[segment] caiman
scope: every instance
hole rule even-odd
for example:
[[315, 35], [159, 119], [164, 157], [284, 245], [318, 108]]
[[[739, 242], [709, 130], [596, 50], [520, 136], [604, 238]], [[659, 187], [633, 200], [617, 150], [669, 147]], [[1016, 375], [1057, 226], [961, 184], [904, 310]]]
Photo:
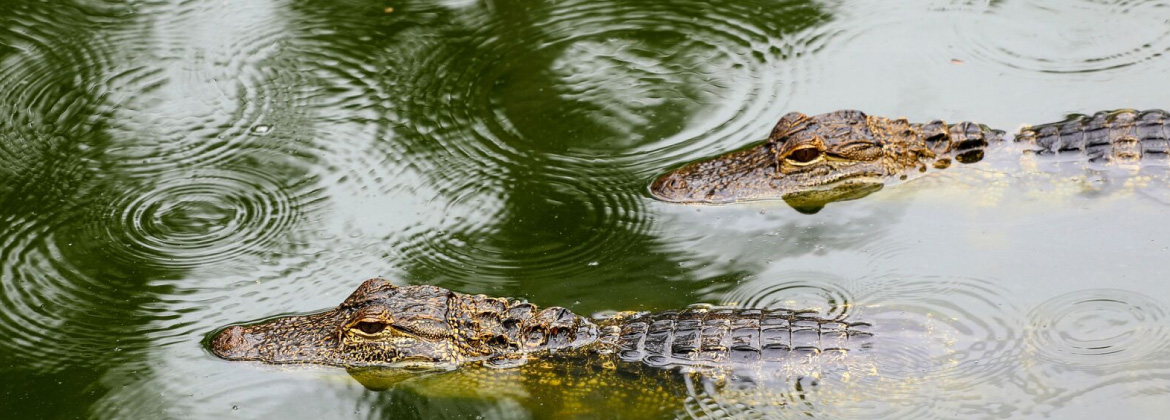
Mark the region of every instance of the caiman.
[[726, 309], [699, 307], [654, 313], [627, 313], [597, 318], [582, 317], [558, 306], [541, 309], [524, 301], [464, 294], [429, 285], [395, 286], [383, 278], [368, 279], [335, 309], [308, 315], [281, 317], [249, 325], [233, 325], [216, 332], [209, 341], [210, 351], [223, 359], [257, 361], [275, 364], [316, 364], [355, 368], [375, 367], [448, 370], [470, 364], [496, 368], [518, 367], [533, 360], [589, 360], [603, 365], [634, 364], [654, 368], [711, 368], [724, 366], [784, 363], [827, 352], [841, 354], [866, 348], [869, 324], [822, 318], [807, 311], [776, 309]]
[[[843, 110], [809, 117], [796, 111], [781, 118], [765, 141], [747, 148], [685, 165], [658, 177], [649, 187], [652, 197], [668, 202], [715, 204], [758, 200], [783, 199], [801, 211], [817, 211], [827, 202], [860, 198], [877, 190], [890, 180], [904, 180], [929, 171], [944, 169], [953, 165], [979, 162], [995, 146], [1005, 143], [1005, 132], [972, 122], [949, 124], [939, 120], [923, 123], [868, 115], [856, 110]], [[1024, 153], [1043, 156], [1072, 155], [1092, 163], [1134, 163], [1143, 159], [1158, 158], [1165, 160], [1170, 150], [1170, 114], [1161, 110], [1143, 111], [1124, 109], [1085, 115], [1072, 115], [1065, 121], [1021, 128], [1011, 143], [1022, 147]]]

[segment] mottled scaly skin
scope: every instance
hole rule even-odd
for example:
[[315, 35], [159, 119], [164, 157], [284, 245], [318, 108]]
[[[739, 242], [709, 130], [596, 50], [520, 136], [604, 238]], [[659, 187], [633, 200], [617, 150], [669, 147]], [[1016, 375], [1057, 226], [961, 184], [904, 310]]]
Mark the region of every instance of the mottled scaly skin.
[[281, 317], [254, 324], [230, 326], [220, 331], [208, 342], [212, 353], [229, 360], [252, 360], [278, 364], [307, 363], [359, 368], [368, 367], [415, 367], [449, 369], [469, 362], [491, 367], [518, 367], [532, 360], [579, 359], [609, 366], [630, 362], [651, 367], [712, 367], [779, 362], [823, 352], [846, 352], [852, 343], [861, 346], [858, 336], [868, 336], [864, 324], [823, 319], [800, 311], [692, 308], [658, 313], [629, 313], [597, 320], [581, 317], [559, 306], [542, 309], [526, 302], [457, 293], [434, 286], [395, 286], [383, 279], [367, 280], [336, 309], [311, 315]]
[[[905, 179], [930, 170], [948, 168], [953, 162], [970, 163], [981, 161], [989, 145], [1002, 141], [1004, 132], [968, 122], [949, 125], [941, 121], [918, 124], [865, 114], [858, 111], [845, 110], [813, 116], [793, 112], [781, 118], [766, 141], [748, 148], [683, 166], [659, 177], [650, 186], [650, 193], [659, 200], [683, 203], [719, 203], [771, 199], [784, 199], [798, 208], [817, 210], [827, 202], [858, 198], [879, 189], [885, 181]], [[1066, 121], [1023, 128], [1014, 139], [1041, 155], [1076, 153], [1079, 158], [1094, 162], [1130, 162], [1157, 156], [1165, 158], [1168, 152], [1167, 138], [1170, 133], [1170, 116], [1164, 111], [1117, 110], [1097, 113], [1091, 116], [1074, 116]]]
[[594, 343], [599, 335], [597, 325], [560, 307], [540, 309], [526, 302], [457, 293], [435, 286], [396, 286], [383, 279], [372, 279], [365, 282], [336, 309], [310, 315], [281, 317], [250, 325], [237, 325], [224, 328], [209, 341], [210, 350], [216, 355], [229, 360], [252, 360], [278, 364], [306, 363], [350, 367], [426, 367], [449, 368], [472, 361], [502, 366], [523, 364], [529, 354], [565, 351]]
[[1073, 154], [1083, 156], [1091, 161], [1123, 162], [1134, 162], [1144, 159], [1166, 159], [1170, 150], [1170, 114], [1161, 110], [1140, 111], [1127, 109], [1099, 112], [1090, 116], [1074, 115], [1064, 121], [1022, 128], [1015, 141], [1027, 143], [1040, 155]]
[[614, 354], [621, 362], [638, 362], [655, 367], [670, 367], [674, 366], [705, 367], [790, 361], [796, 358], [828, 352], [845, 352], [862, 348], [867, 344], [858, 338], [870, 336], [865, 323], [850, 323], [819, 318], [808, 312], [787, 310], [729, 309], [690, 308], [685, 310], [638, 314], [601, 322], [603, 337], [589, 351]]
[[1003, 132], [970, 122], [949, 125], [941, 120], [920, 124], [867, 115], [859, 111], [844, 110], [810, 117], [800, 113], [790, 113], [781, 118], [765, 142], [745, 149], [687, 165], [659, 177], [649, 188], [653, 196], [664, 201], [688, 203], [717, 203], [784, 198], [788, 195], [820, 191], [828, 198], [847, 198], [855, 185], [879, 183], [888, 178], [898, 178], [933, 168], [946, 168], [954, 162], [970, 163], [981, 160], [987, 144], [1001, 141]]

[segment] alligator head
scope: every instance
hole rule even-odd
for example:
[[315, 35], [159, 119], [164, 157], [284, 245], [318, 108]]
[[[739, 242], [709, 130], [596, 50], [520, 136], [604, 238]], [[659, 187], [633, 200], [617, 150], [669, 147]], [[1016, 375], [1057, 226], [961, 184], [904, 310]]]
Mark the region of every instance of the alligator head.
[[562, 308], [552, 307], [541, 310], [525, 302], [457, 293], [435, 286], [395, 286], [385, 279], [375, 278], [366, 281], [335, 309], [308, 315], [280, 317], [248, 325], [235, 325], [224, 328], [213, 335], [208, 344], [212, 353], [224, 359], [258, 361], [277, 364], [309, 363], [357, 368], [368, 367], [388, 367], [449, 369], [466, 362], [483, 361], [498, 365], [513, 365], [524, 360], [526, 354], [537, 351], [582, 345], [596, 335], [594, 325]]
[[882, 183], [891, 178], [903, 178], [911, 173], [925, 171], [927, 167], [945, 168], [953, 159], [962, 162], [978, 162], [987, 143], [985, 137], [997, 137], [1003, 133], [970, 123], [948, 126], [940, 120], [924, 124], [912, 124], [903, 119], [894, 120], [867, 115], [859, 111], [844, 110], [810, 117], [795, 111], [782, 117], [765, 142], [751, 147], [687, 165], [660, 176], [650, 186], [650, 193], [659, 200], [682, 203], [724, 203], [783, 198], [799, 210], [815, 211], [828, 202], [860, 198], [881, 188]]

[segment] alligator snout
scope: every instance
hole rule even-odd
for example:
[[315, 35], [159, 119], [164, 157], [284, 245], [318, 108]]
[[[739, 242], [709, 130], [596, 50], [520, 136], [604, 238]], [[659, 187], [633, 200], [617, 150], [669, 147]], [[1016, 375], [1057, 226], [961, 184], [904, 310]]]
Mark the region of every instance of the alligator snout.
[[678, 202], [687, 201], [689, 195], [687, 189], [687, 183], [684, 177], [680, 174], [671, 172], [661, 176], [652, 183], [649, 189], [652, 195], [657, 199], [670, 202]]
[[255, 348], [256, 340], [248, 337], [245, 328], [237, 325], [229, 327], [219, 332], [211, 341], [210, 348], [213, 353], [222, 358], [230, 360], [236, 360], [241, 359], [248, 355], [249, 351]]

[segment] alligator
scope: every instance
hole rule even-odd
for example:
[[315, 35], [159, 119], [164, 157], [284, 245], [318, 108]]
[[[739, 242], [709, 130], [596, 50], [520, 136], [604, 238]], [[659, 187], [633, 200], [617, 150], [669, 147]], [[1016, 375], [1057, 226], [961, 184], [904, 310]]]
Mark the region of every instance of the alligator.
[[450, 370], [470, 364], [494, 368], [513, 368], [532, 361], [587, 360], [601, 365], [636, 364], [643, 367], [669, 369], [698, 369], [782, 363], [830, 354], [844, 356], [847, 352], [868, 350], [869, 324], [817, 317], [812, 311], [779, 309], [739, 309], [698, 306], [663, 312], [628, 312], [593, 318], [579, 316], [562, 307], [540, 308], [524, 301], [458, 293], [431, 285], [397, 286], [382, 278], [368, 279], [335, 309], [312, 314], [280, 317], [248, 325], [231, 325], [213, 333], [208, 343], [211, 352], [222, 359], [284, 364], [315, 364], [354, 368], [398, 368], [414, 370]]
[[[879, 189], [887, 182], [907, 179], [932, 170], [946, 169], [956, 162], [964, 164], [980, 162], [991, 146], [1004, 143], [1005, 132], [972, 122], [948, 124], [941, 120], [919, 123], [870, 115], [854, 110], [843, 110], [814, 116], [793, 112], [782, 116], [765, 141], [740, 150], [688, 164], [659, 176], [649, 187], [652, 197], [666, 202], [716, 204], [760, 200], [783, 199], [800, 211], [815, 212], [829, 202], [861, 198]], [[1153, 157], [1165, 159], [1170, 151], [1170, 115], [1166, 111], [1121, 109], [1088, 115], [1072, 115], [1063, 121], [1035, 126], [1024, 126], [1014, 137], [1014, 144], [1021, 145], [1024, 153], [1039, 155], [1075, 155], [1084, 160], [1096, 163], [1133, 163]]]

